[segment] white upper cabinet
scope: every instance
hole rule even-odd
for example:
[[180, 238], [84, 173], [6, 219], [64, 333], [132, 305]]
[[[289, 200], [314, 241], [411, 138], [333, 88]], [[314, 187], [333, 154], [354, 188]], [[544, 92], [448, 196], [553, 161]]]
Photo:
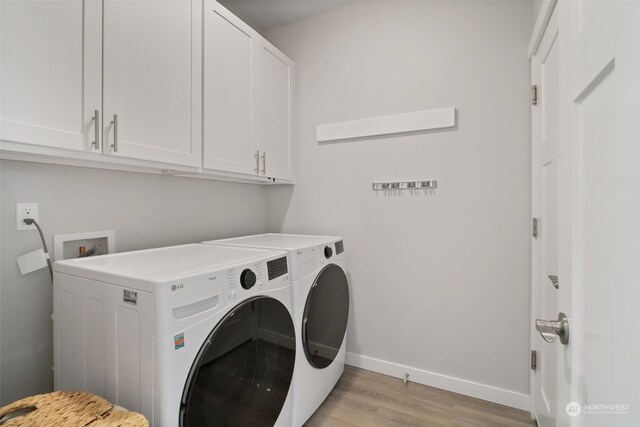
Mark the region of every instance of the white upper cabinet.
[[4, 158], [54, 162], [84, 166], [172, 170], [172, 173], [203, 174], [260, 182], [294, 182], [293, 96], [294, 63], [249, 26], [214, 0], [0, 0], [0, 150]]
[[0, 1], [1, 78], [0, 85], [0, 139], [5, 141], [83, 151], [90, 151], [96, 147], [92, 144], [96, 134], [94, 111], [101, 111], [102, 2], [91, 0], [44, 1]]
[[277, 180], [293, 180], [294, 176], [293, 96], [294, 86], [294, 63], [280, 51], [264, 39], [260, 39], [259, 58], [259, 136], [262, 160], [261, 158], [263, 174]]
[[203, 120], [204, 168], [208, 170], [220, 170], [273, 179], [291, 182], [294, 178], [293, 139], [293, 95], [294, 63], [251, 28], [217, 2], [210, 1], [205, 3], [204, 32], [204, 102]]
[[130, 158], [196, 167], [201, 166], [201, 34], [201, 0], [104, 0], [104, 81], [103, 92], [104, 114], [104, 153]]
[[204, 168], [246, 174], [256, 175], [258, 171], [258, 137], [257, 133], [258, 115], [258, 62], [257, 57], [259, 36], [256, 32], [226, 9], [214, 1], [207, 1], [205, 5], [204, 28], [204, 37], [203, 120]]

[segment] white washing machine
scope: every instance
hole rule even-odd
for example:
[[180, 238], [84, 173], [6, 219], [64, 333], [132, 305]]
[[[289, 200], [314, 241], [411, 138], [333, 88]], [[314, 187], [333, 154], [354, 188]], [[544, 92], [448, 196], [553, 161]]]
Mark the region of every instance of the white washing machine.
[[56, 390], [84, 390], [96, 393], [116, 404], [144, 414], [153, 426], [163, 427], [244, 426], [290, 426], [292, 403], [291, 387], [295, 360], [295, 334], [292, 320], [290, 284], [286, 255], [284, 251], [191, 244], [186, 245], [56, 262], [54, 266], [54, 381]]
[[349, 289], [347, 279], [343, 239], [338, 237], [274, 234], [263, 234], [236, 238], [205, 242], [210, 244], [287, 250], [290, 272], [293, 310], [297, 346], [293, 388], [293, 426], [298, 427], [303, 425], [322, 403], [333, 388], [344, 371], [346, 336], [346, 332], [349, 310]]

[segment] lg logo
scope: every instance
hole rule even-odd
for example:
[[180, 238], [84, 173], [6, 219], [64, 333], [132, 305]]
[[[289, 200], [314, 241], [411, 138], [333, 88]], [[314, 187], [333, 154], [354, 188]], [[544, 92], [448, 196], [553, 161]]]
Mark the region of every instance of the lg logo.
[[184, 284], [175, 284], [171, 286], [171, 290], [174, 291], [179, 290], [184, 288]]

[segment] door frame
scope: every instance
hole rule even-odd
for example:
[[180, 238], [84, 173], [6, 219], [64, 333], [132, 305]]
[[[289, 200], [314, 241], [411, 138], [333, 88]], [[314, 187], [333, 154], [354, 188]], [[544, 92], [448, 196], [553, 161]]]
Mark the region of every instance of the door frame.
[[[549, 116], [549, 110], [553, 111], [552, 103], [559, 99], [559, 91], [551, 92], [554, 85], [546, 77], [554, 78], [546, 70], [549, 56], [553, 49], [559, 50], [559, 22], [558, 13], [552, 10], [551, 17], [547, 24], [536, 53], [530, 58], [531, 66], [532, 102], [531, 113], [531, 248], [530, 295], [531, 299], [530, 324], [531, 367], [530, 372], [530, 385], [531, 415], [542, 425], [551, 425], [551, 418], [555, 419], [556, 408], [554, 397], [546, 395], [549, 380], [556, 381], [553, 373], [547, 372], [550, 363], [555, 360], [557, 343], [545, 343], [538, 334], [535, 325], [538, 318], [556, 319], [559, 297], [557, 285], [552, 290], [552, 284], [547, 278], [548, 273], [558, 275], [558, 246], [559, 198], [558, 152], [559, 146], [558, 135], [549, 135], [544, 129], [553, 129], [553, 121], [559, 127], [560, 117], [556, 114]], [[550, 181], [545, 176], [544, 169], [549, 173], [556, 170], [555, 181]], [[560, 71], [559, 64], [555, 65], [555, 78], [560, 80]], [[548, 196], [556, 198], [553, 211], [548, 210], [548, 203], [554, 203]], [[550, 245], [555, 245], [555, 253]], [[548, 185], [554, 185], [555, 191]], [[545, 401], [539, 404], [541, 398]]]
[[[530, 260], [531, 265], [530, 276], [530, 347], [532, 352], [536, 350], [536, 356], [539, 360], [538, 342], [537, 344], [538, 333], [535, 328], [535, 318], [539, 301], [535, 298], [537, 294], [535, 287], [536, 283], [540, 283], [539, 271], [541, 266], [536, 251], [536, 245], [541, 244], [533, 234], [533, 224], [534, 218], [538, 218], [539, 209], [536, 190], [536, 179], [540, 178], [535, 170], [537, 160], [534, 143], [539, 137], [542, 110], [531, 104], [531, 130], [530, 134], [531, 154], [531, 209]], [[530, 78], [531, 85], [539, 85], [539, 72], [533, 68], [537, 65], [532, 59], [537, 55], [557, 4], [557, 0], [543, 1], [529, 44]], [[529, 369], [530, 410], [531, 418], [535, 420], [535, 392], [536, 378], [534, 369]]]
[[534, 26], [533, 32], [529, 43], [528, 54], [529, 61], [532, 57], [532, 56], [536, 54], [538, 50], [547, 27], [557, 3], [557, 0], [544, 0]]

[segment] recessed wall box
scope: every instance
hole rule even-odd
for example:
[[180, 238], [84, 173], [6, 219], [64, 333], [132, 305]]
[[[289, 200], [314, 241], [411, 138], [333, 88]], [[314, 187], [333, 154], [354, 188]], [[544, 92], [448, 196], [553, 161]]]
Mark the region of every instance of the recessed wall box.
[[113, 230], [54, 235], [54, 261], [79, 257], [81, 247], [85, 248], [86, 252], [92, 251], [91, 256], [111, 253], [115, 253], [115, 236]]

